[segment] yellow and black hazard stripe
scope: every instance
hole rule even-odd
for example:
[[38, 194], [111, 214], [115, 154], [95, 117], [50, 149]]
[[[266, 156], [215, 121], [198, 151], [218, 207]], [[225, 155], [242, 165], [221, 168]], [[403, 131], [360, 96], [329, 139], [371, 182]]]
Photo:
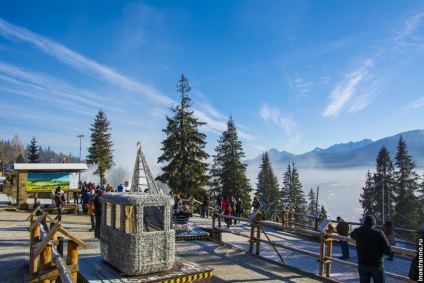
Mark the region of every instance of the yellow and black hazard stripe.
[[77, 275], [77, 282], [80, 283], [90, 283], [89, 281], [78, 272]]
[[201, 273], [187, 276], [178, 278], [170, 279], [171, 280], [160, 281], [160, 283], [177, 283], [188, 282], [205, 278], [212, 277], [212, 271], [208, 271], [210, 272]]
[[190, 240], [202, 240], [209, 239], [209, 236], [207, 235], [203, 236], [176, 236], [175, 240], [177, 241]]

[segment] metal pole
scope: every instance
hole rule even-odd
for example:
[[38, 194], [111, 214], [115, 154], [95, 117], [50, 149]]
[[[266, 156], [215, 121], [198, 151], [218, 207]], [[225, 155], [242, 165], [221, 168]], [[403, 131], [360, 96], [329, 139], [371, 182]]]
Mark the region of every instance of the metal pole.
[[384, 201], [385, 197], [384, 199], [384, 174], [383, 172], [382, 181], [382, 224], [386, 223], [385, 222], [385, 216]]
[[317, 190], [316, 201], [316, 212], [318, 212], [318, 202], [319, 190], [319, 186], [317, 186]]
[[79, 135], [77, 136], [80, 140], [80, 147], [79, 158], [80, 163], [81, 161], [81, 138], [85, 136], [83, 135]]

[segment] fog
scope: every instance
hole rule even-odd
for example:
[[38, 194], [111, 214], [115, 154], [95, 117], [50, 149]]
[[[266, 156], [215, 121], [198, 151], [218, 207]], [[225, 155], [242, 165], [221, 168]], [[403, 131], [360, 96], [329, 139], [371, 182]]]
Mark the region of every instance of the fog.
[[[358, 222], [362, 214], [362, 208], [359, 201], [363, 186], [365, 185], [366, 175], [369, 169], [373, 174], [376, 168], [360, 167], [353, 168], [333, 170], [312, 168], [298, 168], [299, 176], [306, 199], [311, 187], [317, 194], [317, 187], [319, 187], [318, 201], [320, 208], [323, 204], [330, 219], [335, 219], [338, 215], [346, 221]], [[106, 174], [106, 178], [109, 183], [115, 190], [119, 184], [128, 180], [130, 188], [136, 156], [134, 152], [134, 156], [128, 158], [126, 164], [120, 164]], [[249, 165], [246, 172], [253, 189], [252, 196], [253, 198], [256, 188], [257, 178], [259, 170], [259, 166], [255, 165]], [[95, 168], [91, 165], [88, 170], [81, 173], [81, 180], [99, 183], [100, 179], [97, 175], [93, 175]], [[156, 163], [156, 159], [147, 154], [146, 159], [154, 178], [160, 171], [160, 166]], [[287, 164], [273, 165], [274, 174], [277, 176], [280, 188], [282, 185], [282, 175], [287, 169]], [[417, 173], [422, 177], [423, 169], [416, 169]]]

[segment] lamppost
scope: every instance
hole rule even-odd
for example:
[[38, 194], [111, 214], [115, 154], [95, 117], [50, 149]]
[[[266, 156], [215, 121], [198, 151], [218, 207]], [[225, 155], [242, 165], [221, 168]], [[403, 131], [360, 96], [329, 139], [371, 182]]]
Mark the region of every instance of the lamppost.
[[83, 135], [79, 135], [77, 136], [80, 140], [80, 147], [79, 158], [80, 163], [81, 161], [81, 138], [85, 136]]

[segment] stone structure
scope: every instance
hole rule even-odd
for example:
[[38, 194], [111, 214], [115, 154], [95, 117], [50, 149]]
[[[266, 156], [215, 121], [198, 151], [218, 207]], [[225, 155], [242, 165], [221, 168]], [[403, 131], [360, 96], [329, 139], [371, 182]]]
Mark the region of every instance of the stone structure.
[[172, 213], [173, 199], [169, 196], [159, 195], [143, 194], [130, 192], [128, 193], [107, 193], [102, 196], [103, 210], [100, 238], [100, 245], [101, 253], [105, 260], [124, 274], [131, 276], [140, 275], [164, 271], [171, 269], [175, 260], [175, 232], [172, 228]]

